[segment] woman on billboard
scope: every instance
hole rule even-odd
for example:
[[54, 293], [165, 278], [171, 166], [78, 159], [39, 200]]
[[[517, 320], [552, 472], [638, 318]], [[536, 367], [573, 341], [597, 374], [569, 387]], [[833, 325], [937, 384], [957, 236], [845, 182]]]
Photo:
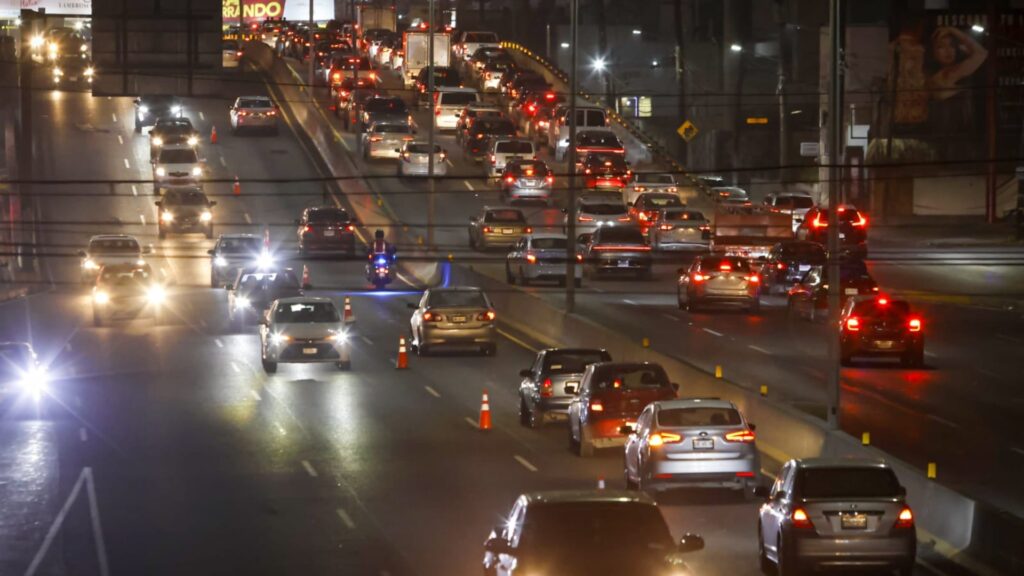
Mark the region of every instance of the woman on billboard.
[[971, 146], [971, 142], [964, 142], [963, 137], [968, 134], [979, 134], [980, 123], [975, 116], [976, 91], [970, 89], [970, 79], [985, 61], [988, 55], [987, 50], [968, 34], [959, 29], [951, 27], [939, 27], [932, 33], [926, 83], [930, 97], [928, 120], [933, 132], [943, 137], [935, 143], [940, 150], [940, 158], [951, 159], [961, 150]]

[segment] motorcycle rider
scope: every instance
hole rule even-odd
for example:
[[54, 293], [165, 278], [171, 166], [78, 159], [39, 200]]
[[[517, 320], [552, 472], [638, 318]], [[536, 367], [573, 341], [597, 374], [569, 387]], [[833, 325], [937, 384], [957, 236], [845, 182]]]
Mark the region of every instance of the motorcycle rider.
[[369, 247], [368, 253], [367, 274], [371, 278], [375, 268], [375, 263], [378, 257], [382, 255], [385, 256], [389, 269], [395, 264], [397, 253], [396, 247], [392, 244], [386, 241], [384, 231], [380, 229], [376, 229], [374, 236], [374, 241]]

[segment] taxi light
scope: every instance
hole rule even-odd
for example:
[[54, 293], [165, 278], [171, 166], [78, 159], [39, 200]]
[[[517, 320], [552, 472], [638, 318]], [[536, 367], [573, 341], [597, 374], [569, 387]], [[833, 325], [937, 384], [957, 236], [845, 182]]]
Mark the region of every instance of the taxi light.
[[541, 397], [549, 397], [553, 396], [553, 386], [551, 378], [547, 378], [542, 382], [541, 391]]
[[755, 433], [751, 430], [745, 429], [735, 431], [725, 434], [725, 440], [729, 442], [736, 442], [747, 443], [754, 442], [755, 438]]
[[810, 519], [808, 513], [801, 507], [794, 509], [791, 516], [794, 528], [807, 529], [813, 528], [813, 524]]
[[649, 436], [647, 442], [649, 447], [658, 447], [667, 444], [679, 443], [683, 440], [682, 436], [677, 434], [664, 432], [657, 433], [654, 433]]
[[496, 317], [496, 313], [492, 310], [487, 311], [482, 313], [477, 316], [477, 321], [494, 321]]
[[595, 399], [590, 401], [589, 407], [592, 412], [603, 412], [604, 410], [603, 403], [599, 400]]
[[922, 329], [922, 321], [918, 318], [911, 318], [908, 323], [909, 331], [914, 332], [920, 332]]
[[845, 325], [847, 330], [852, 332], [856, 332], [860, 330], [860, 323], [859, 319], [855, 317], [847, 318]]
[[907, 529], [914, 527], [914, 517], [912, 511], [908, 506], [904, 506], [897, 518], [895, 525], [896, 528]]
[[527, 262], [531, 264], [535, 264], [537, 262], [537, 258], [536, 255], [532, 254], [527, 254], [526, 257]]

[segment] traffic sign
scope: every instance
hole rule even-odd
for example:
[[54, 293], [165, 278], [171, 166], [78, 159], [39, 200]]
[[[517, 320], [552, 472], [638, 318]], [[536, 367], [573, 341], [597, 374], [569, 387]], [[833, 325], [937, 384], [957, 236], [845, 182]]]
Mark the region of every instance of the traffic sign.
[[700, 132], [691, 121], [687, 120], [677, 129], [677, 132], [681, 138], [688, 142], [692, 140]]

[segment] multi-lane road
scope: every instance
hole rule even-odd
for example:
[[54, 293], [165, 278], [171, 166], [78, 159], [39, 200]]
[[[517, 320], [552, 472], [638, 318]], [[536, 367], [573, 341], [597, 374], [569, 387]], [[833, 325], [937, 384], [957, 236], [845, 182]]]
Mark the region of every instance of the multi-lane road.
[[[225, 293], [208, 287], [210, 242], [197, 236], [157, 239], [151, 186], [129, 184], [40, 186], [43, 291], [0, 305], [0, 339], [29, 339], [56, 375], [49, 396], [38, 404], [20, 397], [5, 405], [0, 425], [0, 573], [107, 574], [469, 574], [480, 570], [481, 542], [519, 493], [529, 490], [592, 487], [603, 477], [610, 487], [621, 487], [621, 456], [613, 451], [585, 461], [568, 454], [564, 429], [556, 424], [535, 432], [518, 427], [515, 374], [532, 360], [535, 344], [528, 335], [504, 331], [497, 358], [451, 355], [411, 359], [409, 370], [395, 370], [398, 337], [407, 333], [408, 309], [420, 286], [399, 285], [385, 295], [363, 293], [362, 262], [309, 261], [315, 292], [334, 297], [352, 294], [356, 316], [352, 372], [292, 365], [269, 377], [260, 370], [255, 328], [234, 332], [227, 327]], [[799, 399], [816, 385], [814, 352], [816, 328], [786, 325], [775, 309], [755, 319], [732, 315], [687, 318], [671, 308], [671, 264], [651, 283], [602, 282], [581, 293], [580, 311], [631, 333], [646, 334], [679, 355], [722, 363], [736, 381], [766, 382]], [[149, 179], [148, 137], [132, 133], [130, 99], [45, 91], [36, 96], [37, 173], [56, 179], [127, 181]], [[126, 232], [155, 247], [150, 261], [173, 283], [171, 322], [156, 327], [145, 320], [101, 328], [91, 326], [87, 288], [79, 284], [76, 252], [93, 233]], [[319, 173], [293, 135], [232, 137], [226, 129], [228, 100], [236, 93], [266, 90], [258, 83], [224, 82], [224, 98], [186, 99], [187, 114], [204, 134], [218, 125], [219, 143], [201, 145], [212, 179], [315, 179]], [[729, 493], [701, 493], [667, 497], [663, 509], [674, 533], [702, 532], [708, 547], [689, 559], [698, 574], [756, 574], [755, 505]], [[1001, 350], [969, 342], [972, 328], [950, 329], [946, 340], [936, 334], [931, 371], [870, 370], [847, 382], [848, 393], [869, 403], [862, 418], [886, 413], [873, 398], [909, 398], [951, 407], [970, 394], [947, 370], [981, 367], [984, 361], [968, 362], [966, 349], [995, 358]], [[292, 248], [291, 222], [303, 207], [322, 202], [323, 185], [310, 182], [244, 183], [241, 197], [232, 196], [227, 182], [207, 186], [217, 199], [216, 230], [261, 232], [267, 224], [283, 258]], [[456, 153], [452, 172], [467, 176], [439, 184], [438, 204], [438, 243], [453, 250], [465, 245], [464, 224], [474, 209], [497, 198]], [[389, 179], [393, 165], [350, 164], [371, 178], [362, 184], [386, 197], [386, 208], [410, 227], [410, 238], [423, 223], [425, 185]], [[474, 426], [484, 389], [490, 393], [495, 429], [483, 433]], [[921, 573], [958, 573], [924, 548]], [[532, 216], [540, 223], [556, 224], [561, 214], [540, 210]], [[996, 375], [1011, 376], [1014, 359], [990, 365]], [[953, 322], [958, 317], [935, 306], [936, 322]], [[934, 427], [921, 415], [922, 428], [907, 437], [915, 441]], [[993, 415], [1012, 411], [1009, 401], [993, 402]], [[991, 312], [993, 330], [1005, 330], [1004, 317]], [[985, 386], [1009, 390], [1011, 381], [985, 380]], [[950, 309], [976, 320], [985, 312]], [[342, 134], [344, 148], [356, 149], [351, 136]], [[904, 389], [908, 381], [919, 382], [913, 394]], [[903, 387], [880, 391], [882, 381]], [[857, 391], [871, 383], [875, 396]], [[1009, 463], [1010, 455], [985, 455]], [[369, 194], [350, 201], [374, 202]]]

